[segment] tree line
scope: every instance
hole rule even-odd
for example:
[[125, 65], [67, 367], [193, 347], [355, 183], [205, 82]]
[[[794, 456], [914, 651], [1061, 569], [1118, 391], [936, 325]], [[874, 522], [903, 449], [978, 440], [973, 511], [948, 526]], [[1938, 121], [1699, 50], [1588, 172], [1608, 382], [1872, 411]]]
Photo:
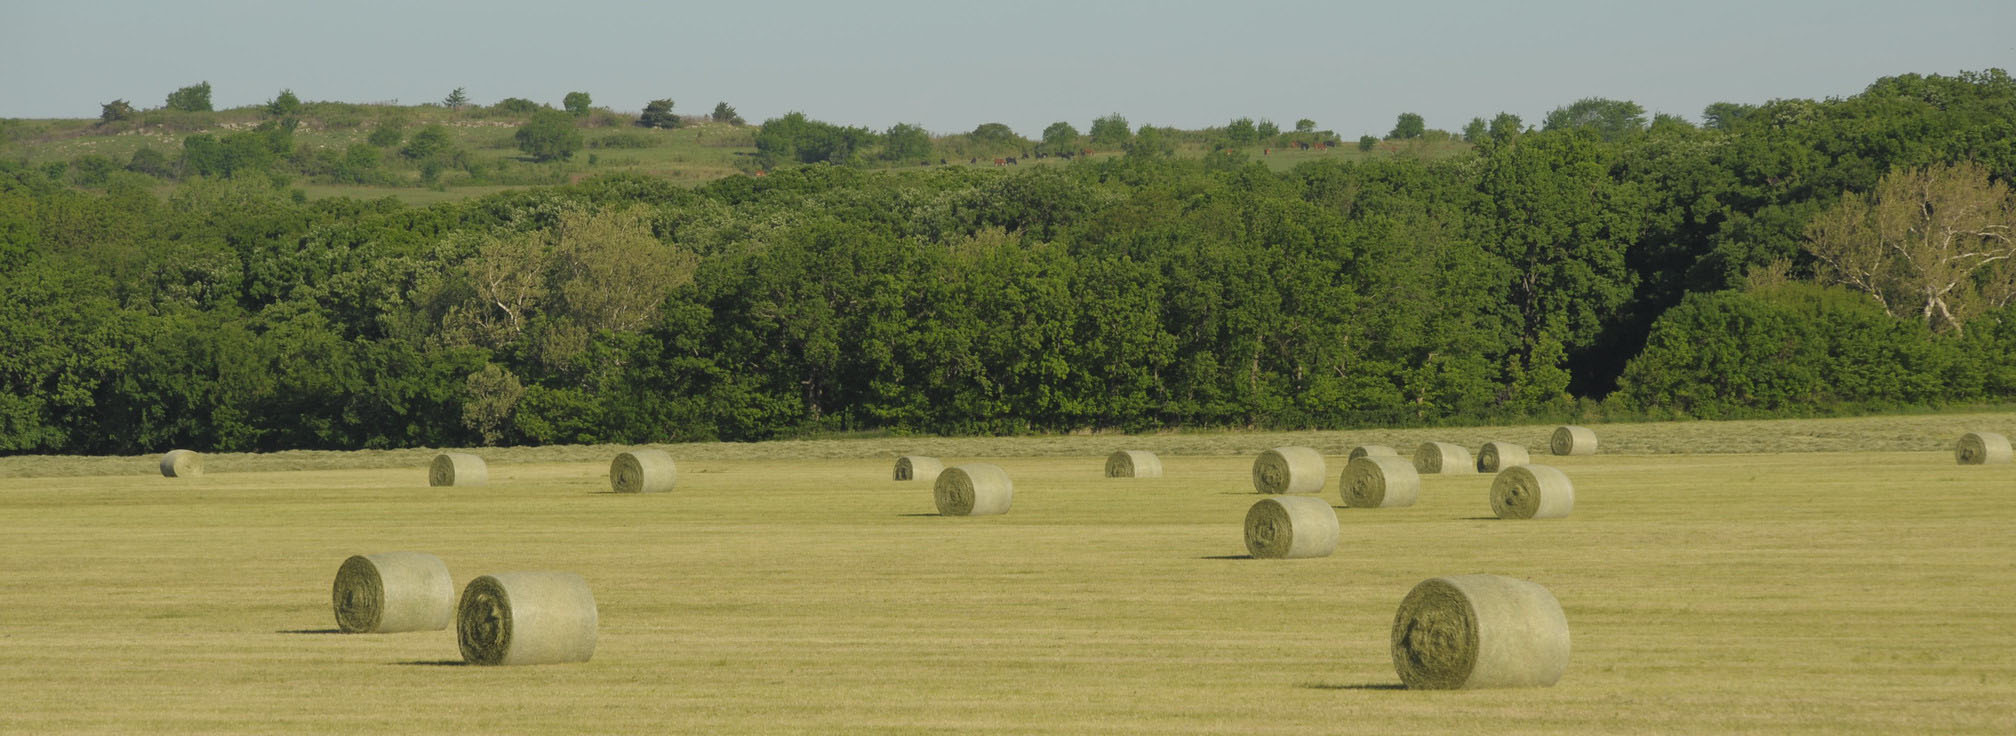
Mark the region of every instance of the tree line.
[[1603, 416], [1758, 416], [2008, 400], [2016, 389], [2010, 181], [2016, 174], [2016, 81], [1990, 72], [1888, 77], [1849, 98], [1725, 106], [1710, 126], [1638, 120], [1603, 106], [1535, 128], [1487, 124], [1468, 154], [1309, 162], [1284, 173], [1232, 158], [1178, 159], [1134, 139], [1128, 155], [1023, 171], [963, 167], [887, 172], [818, 163], [689, 188], [628, 174], [414, 209], [386, 200], [299, 200], [263, 181], [199, 177], [164, 198], [139, 185], [81, 191], [19, 162], [0, 162], [0, 452], [116, 453], [183, 447], [232, 450], [759, 439], [823, 431], [988, 433], [1180, 427], [1333, 427]]

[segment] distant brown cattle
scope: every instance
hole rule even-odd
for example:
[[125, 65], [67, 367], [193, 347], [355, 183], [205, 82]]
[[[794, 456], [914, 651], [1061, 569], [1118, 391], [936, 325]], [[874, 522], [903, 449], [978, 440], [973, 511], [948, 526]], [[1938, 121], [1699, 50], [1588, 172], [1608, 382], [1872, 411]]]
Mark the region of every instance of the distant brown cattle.
[[997, 166], [1006, 165], [1006, 160], [1002, 158], [993, 158], [993, 164]]

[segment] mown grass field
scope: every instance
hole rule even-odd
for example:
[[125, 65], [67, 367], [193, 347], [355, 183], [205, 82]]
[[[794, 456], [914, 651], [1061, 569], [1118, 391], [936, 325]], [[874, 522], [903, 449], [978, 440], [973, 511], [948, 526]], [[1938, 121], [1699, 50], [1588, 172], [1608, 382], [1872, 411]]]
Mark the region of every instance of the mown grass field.
[[[679, 489], [659, 496], [607, 494], [609, 447], [490, 450], [490, 486], [427, 488], [424, 451], [209, 456], [202, 478], [159, 478], [151, 458], [0, 458], [0, 679], [6, 732], [933, 733], [957, 730], [1014, 733], [1835, 733], [2012, 732], [2016, 718], [2016, 466], [1957, 467], [1949, 446], [1965, 430], [2016, 432], [2016, 413], [1811, 421], [1600, 425], [1604, 455], [1549, 459], [1576, 482], [1577, 509], [1563, 521], [1501, 522], [1489, 518], [1488, 476], [1428, 476], [1416, 507], [1339, 511], [1345, 540], [1336, 556], [1310, 560], [1241, 560], [1251, 452], [1281, 443], [1311, 444], [1331, 456], [1330, 500], [1345, 449], [1354, 444], [1503, 439], [1543, 448], [1548, 427], [1307, 433], [952, 439], [884, 438], [667, 447], [680, 461]], [[593, 584], [601, 615], [599, 649], [589, 664], [494, 668], [461, 667], [452, 631], [370, 636], [332, 634], [328, 584], [348, 554], [426, 550], [445, 559], [459, 584], [484, 573], [524, 569], [574, 570]], [[1394, 608], [1412, 585], [1429, 576], [1473, 572], [1505, 574], [1546, 584], [1565, 606], [1575, 644], [1567, 676], [1551, 689], [1432, 693], [1399, 690], [1386, 640]], [[1016, 481], [1013, 512], [996, 518], [937, 518], [926, 486], [887, 479], [896, 452], [1000, 463]], [[1162, 451], [1165, 479], [1101, 479], [1103, 454], [1120, 446]]]

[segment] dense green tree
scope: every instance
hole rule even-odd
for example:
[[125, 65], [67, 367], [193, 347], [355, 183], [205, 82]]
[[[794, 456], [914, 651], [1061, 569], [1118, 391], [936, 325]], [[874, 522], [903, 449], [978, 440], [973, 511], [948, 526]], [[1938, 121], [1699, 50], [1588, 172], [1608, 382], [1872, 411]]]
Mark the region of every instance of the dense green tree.
[[455, 145], [450, 133], [444, 125], [430, 124], [415, 132], [408, 140], [400, 152], [403, 157], [413, 160], [430, 160], [452, 155]]
[[1079, 132], [1067, 122], [1060, 121], [1047, 126], [1043, 132], [1038, 151], [1054, 155], [1072, 155], [1081, 150], [1079, 144]]
[[1489, 128], [1489, 136], [1492, 141], [1500, 143], [1508, 142], [1522, 133], [1524, 129], [1523, 122], [1519, 116], [1513, 114], [1501, 112], [1492, 119]]
[[371, 145], [383, 148], [389, 148], [399, 145], [404, 139], [404, 121], [393, 118], [383, 118], [375, 125], [367, 138], [367, 142]]
[[534, 115], [532, 119], [517, 129], [514, 138], [520, 150], [540, 162], [569, 159], [583, 144], [583, 137], [568, 113], [546, 110]]
[[1425, 123], [1423, 117], [1414, 113], [1401, 113], [1396, 120], [1396, 124], [1392, 131], [1386, 137], [1390, 139], [1414, 139], [1422, 137], [1425, 131]]
[[115, 99], [114, 101], [101, 105], [100, 123], [107, 123], [116, 122], [130, 119], [134, 114], [134, 109], [125, 99]]
[[568, 113], [578, 117], [587, 115], [591, 111], [592, 99], [587, 92], [573, 91], [566, 94], [563, 98], [563, 109]]
[[1462, 133], [1463, 141], [1474, 144], [1479, 144], [1490, 140], [1486, 121], [1480, 117], [1476, 117], [1464, 126]]
[[302, 104], [300, 99], [289, 89], [282, 89], [273, 99], [268, 101], [262, 110], [270, 117], [287, 117], [297, 115], [300, 111]]
[[1239, 118], [1228, 123], [1224, 130], [1226, 140], [1231, 144], [1237, 146], [1251, 145], [1258, 141], [1259, 135], [1254, 121], [1250, 118]]
[[1134, 159], [1152, 159], [1172, 156], [1175, 151], [1175, 144], [1162, 129], [1145, 125], [1121, 146], [1127, 157]]
[[760, 162], [769, 168], [785, 162], [843, 164], [852, 162], [865, 148], [875, 142], [876, 136], [868, 130], [857, 127], [844, 127], [810, 119], [797, 111], [781, 117], [765, 121], [754, 138]]
[[1358, 150], [1362, 152], [1372, 152], [1377, 146], [1380, 140], [1368, 134], [1361, 136], [1357, 143]]
[[470, 104], [465, 88], [457, 87], [450, 92], [443, 100], [441, 104], [449, 109], [458, 111], [463, 107]]
[[676, 128], [680, 126], [682, 121], [673, 111], [674, 101], [670, 99], [659, 99], [648, 102], [638, 120], [637, 125], [649, 128]]
[[714, 108], [710, 114], [710, 119], [714, 122], [739, 126], [745, 123], [742, 117], [737, 113], [736, 109], [724, 101], [720, 101]]
[[1644, 130], [1647, 126], [1643, 108], [1634, 102], [1591, 97], [1583, 99], [1550, 112], [1543, 121], [1542, 129], [1547, 131], [1581, 129], [1591, 130], [1605, 141], [1614, 142]]
[[179, 88], [167, 96], [165, 107], [170, 110], [186, 112], [207, 112], [212, 110], [211, 99], [211, 85], [206, 81], [198, 84]]
[[1270, 120], [1262, 118], [1257, 125], [1257, 132], [1260, 139], [1265, 140], [1270, 140], [1280, 135], [1280, 127]]
[[1311, 119], [1304, 118], [1296, 121], [1294, 130], [1298, 133], [1310, 133], [1315, 130], [1316, 122]]
[[1745, 117], [1757, 109], [1755, 105], [1725, 102], [1717, 102], [1709, 105], [1701, 112], [1705, 127], [1725, 132], [1734, 130]]
[[1117, 147], [1124, 145], [1133, 136], [1127, 118], [1117, 113], [1094, 119], [1089, 129], [1088, 134], [1093, 145]]
[[881, 156], [884, 160], [897, 161], [916, 161], [928, 157], [932, 150], [930, 136], [920, 125], [900, 123], [890, 127], [882, 136], [883, 148]]

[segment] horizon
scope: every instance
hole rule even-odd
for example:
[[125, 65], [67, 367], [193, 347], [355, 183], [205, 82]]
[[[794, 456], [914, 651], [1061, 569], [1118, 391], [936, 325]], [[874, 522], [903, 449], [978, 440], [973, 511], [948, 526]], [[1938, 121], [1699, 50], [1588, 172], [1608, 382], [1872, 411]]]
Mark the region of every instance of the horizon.
[[[1132, 123], [1201, 130], [1244, 116], [1290, 128], [1303, 117], [1346, 138], [1387, 132], [1401, 113], [1420, 114], [1430, 128], [1457, 131], [1471, 118], [1510, 112], [1535, 125], [1548, 111], [1591, 96], [1634, 101], [1646, 110], [1696, 121], [1711, 103], [1850, 96], [1882, 77], [2016, 67], [2016, 44], [2000, 34], [2016, 24], [2016, 4], [1958, 1], [1913, 5], [1906, 20], [1884, 3], [1790, 3], [1759, 7], [1720, 0], [1682, 7], [1629, 8], [1582, 0], [1534, 6], [1468, 2], [1427, 13], [1387, 7], [1342, 8], [1306, 0], [1271, 2], [1230, 14], [1204, 2], [1068, 4], [1054, 0], [951, 10], [914, 0], [882, 0], [843, 8], [778, 0], [726, 7], [632, 7], [595, 0], [562, 8], [524, 2], [403, 4], [365, 0], [330, 18], [315, 9], [218, 0], [163, 7], [127, 0], [24, 7], [0, 34], [0, 118], [96, 118], [101, 104], [117, 99], [154, 109], [176, 88], [208, 81], [217, 110], [260, 104], [287, 88], [305, 101], [425, 105], [463, 87], [476, 105], [517, 96], [556, 106], [568, 91], [587, 91], [599, 107], [635, 113], [649, 100], [669, 96], [681, 115], [703, 115], [724, 100], [753, 124], [797, 110], [816, 120], [877, 130], [910, 122], [941, 136], [1000, 121], [1027, 137], [1060, 120], [1084, 130], [1097, 117], [1117, 112]], [[581, 50], [561, 55], [527, 52], [556, 41]], [[364, 49], [331, 65], [324, 49]], [[181, 47], [164, 57], [161, 38]]]

